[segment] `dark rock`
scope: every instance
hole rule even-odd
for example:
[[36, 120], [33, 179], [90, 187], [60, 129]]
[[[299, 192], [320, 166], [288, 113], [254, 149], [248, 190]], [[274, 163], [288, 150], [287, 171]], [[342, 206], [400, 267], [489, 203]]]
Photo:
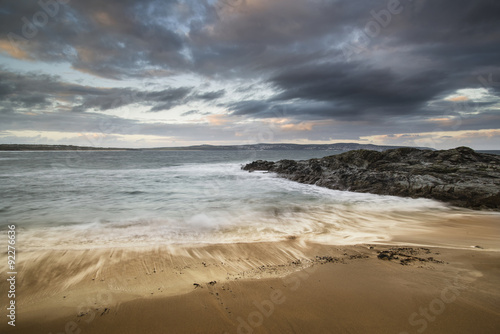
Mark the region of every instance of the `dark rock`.
[[379, 259], [384, 260], [390, 260], [394, 259], [394, 254], [392, 252], [386, 251], [381, 251], [377, 256]]
[[431, 257], [424, 258], [414, 255], [429, 254], [432, 252], [426, 248], [417, 248], [405, 247], [403, 248], [392, 248], [388, 250], [379, 252], [377, 257], [382, 260], [392, 261], [393, 260], [399, 260], [400, 265], [408, 265], [412, 264], [416, 262], [429, 262], [442, 264], [444, 262]]
[[316, 262], [323, 263], [333, 263], [341, 261], [337, 258], [336, 258], [329, 256], [316, 256]]
[[272, 162], [265, 161], [261, 160], [258, 160], [244, 166], [244, 169], [251, 172], [256, 171], [267, 171], [272, 167], [274, 163]]
[[415, 148], [402, 148], [389, 150], [382, 152], [366, 150], [356, 150], [337, 155], [303, 161], [283, 160], [276, 162], [257, 160], [241, 168], [250, 171], [263, 171], [276, 172], [279, 176], [298, 182], [326, 187], [331, 189], [419, 198], [430, 198], [450, 203], [457, 206], [478, 209], [500, 209], [500, 156], [486, 153], [478, 153], [468, 147], [459, 147], [454, 149], [437, 151], [423, 150]]

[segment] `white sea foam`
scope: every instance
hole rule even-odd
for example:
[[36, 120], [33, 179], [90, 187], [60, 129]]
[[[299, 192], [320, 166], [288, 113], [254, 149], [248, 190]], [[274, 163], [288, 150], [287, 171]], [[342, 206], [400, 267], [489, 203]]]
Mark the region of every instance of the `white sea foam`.
[[425, 230], [427, 222], [457, 215], [464, 212], [432, 200], [403, 198], [332, 190], [282, 179], [271, 173], [249, 173], [240, 169], [242, 161], [232, 161], [226, 152], [191, 152], [179, 153], [95, 152], [84, 155], [87, 159], [84, 167], [53, 168], [50, 157], [57, 156], [56, 161], [64, 161], [63, 153], [36, 154], [30, 163], [23, 162], [14, 170], [0, 167], [1, 188], [3, 200], [0, 206], [6, 224], [17, 223], [26, 249], [55, 248], [81, 248], [161, 244], [250, 242], [282, 240], [293, 235], [299, 239], [334, 244], [385, 242], [402, 233], [412, 233]]

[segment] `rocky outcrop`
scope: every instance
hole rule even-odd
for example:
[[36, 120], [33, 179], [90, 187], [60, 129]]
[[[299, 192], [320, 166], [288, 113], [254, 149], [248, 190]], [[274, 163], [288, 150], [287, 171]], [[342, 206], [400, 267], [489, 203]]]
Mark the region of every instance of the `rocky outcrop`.
[[401, 148], [380, 152], [368, 150], [356, 150], [337, 155], [303, 161], [284, 160], [273, 162], [258, 160], [244, 166], [241, 168], [248, 171], [263, 171], [276, 172], [279, 176], [298, 182], [326, 187], [332, 189], [388, 195], [431, 198], [450, 203], [457, 206], [478, 209], [500, 209], [500, 155], [478, 153], [468, 147], [459, 147], [454, 149], [437, 151], [423, 150], [412, 148]]

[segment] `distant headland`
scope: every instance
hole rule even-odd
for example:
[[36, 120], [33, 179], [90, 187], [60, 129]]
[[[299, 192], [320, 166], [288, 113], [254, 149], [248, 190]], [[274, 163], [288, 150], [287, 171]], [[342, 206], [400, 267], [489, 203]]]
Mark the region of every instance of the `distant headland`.
[[[191, 151], [230, 150], [256, 150], [260, 151], [271, 150], [320, 150], [343, 151], [348, 151], [360, 149], [364, 149], [378, 151], [386, 151], [384, 150], [399, 148], [405, 146], [388, 146], [368, 144], [348, 143], [320, 144], [298, 144], [276, 143], [269, 144], [267, 143], [258, 143], [260, 144], [236, 145], [198, 145], [183, 147], [169, 147], [147, 148], [119, 148], [105, 147], [85, 146], [63, 145], [18, 144], [0, 144], [0, 151], [133, 151], [142, 150], [165, 151], [172, 151], [187, 150]], [[433, 149], [425, 147], [417, 147], [420, 149], [434, 150]]]

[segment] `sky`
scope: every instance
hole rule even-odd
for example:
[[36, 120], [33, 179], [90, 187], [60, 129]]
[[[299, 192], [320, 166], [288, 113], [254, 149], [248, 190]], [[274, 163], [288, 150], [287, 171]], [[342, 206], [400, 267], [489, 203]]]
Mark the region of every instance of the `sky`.
[[385, 145], [425, 146], [441, 149], [463, 146], [486, 150], [500, 149], [500, 3], [496, 0], [191, 0], [47, 0], [33, 1], [11, 0], [0, 2], [0, 143], [61, 144], [107, 147], [158, 147], [206, 144], [218, 145], [272, 143], [324, 144], [342, 142]]

